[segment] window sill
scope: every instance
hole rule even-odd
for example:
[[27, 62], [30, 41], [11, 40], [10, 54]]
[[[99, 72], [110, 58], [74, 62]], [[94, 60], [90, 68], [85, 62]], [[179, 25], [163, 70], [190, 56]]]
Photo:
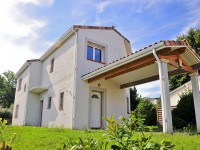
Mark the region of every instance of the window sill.
[[94, 61], [96, 60], [87, 59], [87, 60], [98, 63], [106, 65], [105, 64], [107, 63], [102, 62]]

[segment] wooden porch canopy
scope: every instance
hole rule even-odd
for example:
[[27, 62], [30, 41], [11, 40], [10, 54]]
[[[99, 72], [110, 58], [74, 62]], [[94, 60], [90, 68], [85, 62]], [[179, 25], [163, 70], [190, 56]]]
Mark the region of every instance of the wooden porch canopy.
[[160, 60], [164, 60], [168, 65], [168, 72], [169, 76], [179, 74], [186, 72], [190, 72], [191, 73], [196, 72], [197, 69], [200, 69], [200, 58], [192, 48], [186, 41], [172, 41], [163, 41], [157, 42], [134, 53], [126, 57], [121, 58], [109, 64], [95, 70], [87, 74], [82, 76], [82, 79], [90, 83], [102, 79], [108, 80], [112, 80], [119, 84], [121, 89], [141, 84], [153, 81], [159, 79], [158, 64], [157, 66], [156, 60], [153, 54], [153, 48], [156, 52], [156, 53]]

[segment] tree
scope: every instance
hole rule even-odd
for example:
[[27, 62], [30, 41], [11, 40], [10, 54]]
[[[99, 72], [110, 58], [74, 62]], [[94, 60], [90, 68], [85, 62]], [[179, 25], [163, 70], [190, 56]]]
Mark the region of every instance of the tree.
[[13, 102], [14, 104], [15, 91], [15, 87], [16, 81], [14, 77], [14, 72], [7, 70], [9, 71], [4, 72], [1, 76], [0, 74], [0, 106], [4, 108], [8, 108], [10, 107]]
[[130, 101], [131, 107], [131, 111], [134, 111], [136, 108], [139, 102], [138, 99], [137, 89], [134, 87], [132, 88], [130, 88]]
[[187, 82], [190, 81], [190, 77], [188, 73], [182, 73], [184, 74], [180, 74], [175, 76], [171, 76], [169, 80], [169, 87], [170, 91], [171, 91], [177, 88]]
[[139, 97], [141, 98], [139, 98], [139, 103], [136, 109], [136, 116], [142, 118], [146, 119], [145, 120], [144, 124], [148, 126], [152, 125], [156, 125], [157, 122], [156, 107], [155, 105], [151, 103], [148, 99], [144, 98]]
[[[190, 46], [192, 46], [193, 49], [199, 54], [200, 54], [200, 28], [190, 28], [187, 33], [186, 35], [182, 34], [177, 36], [177, 40], [187, 40]], [[183, 74], [170, 77], [169, 81], [170, 89], [171, 91], [182, 85], [187, 82], [190, 81], [190, 77], [189, 77], [188, 73], [185, 73]]]
[[177, 109], [176, 107], [172, 112], [173, 126], [178, 129], [188, 126], [188, 124], [195, 126], [196, 125], [195, 114], [194, 106], [193, 97], [192, 91], [187, 91], [185, 92], [180, 95], [180, 100], [177, 105]]

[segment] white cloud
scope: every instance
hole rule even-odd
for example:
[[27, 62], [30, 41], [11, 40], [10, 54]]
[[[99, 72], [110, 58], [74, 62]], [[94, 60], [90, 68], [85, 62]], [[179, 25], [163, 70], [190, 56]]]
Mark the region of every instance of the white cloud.
[[96, 7], [97, 7], [97, 11], [100, 13], [102, 13], [107, 6], [112, 2], [109, 1], [105, 1], [98, 3]]
[[153, 98], [161, 96], [160, 95], [160, 85], [159, 81], [155, 81], [147, 83], [140, 85], [136, 86], [136, 88], [140, 96], [141, 95], [143, 97], [149, 97]]
[[[47, 25], [47, 21], [36, 18], [34, 18], [25, 13], [21, 6], [28, 3], [33, 5], [36, 6], [48, 6], [52, 4], [54, 0], [8, 0], [5, 2], [0, 2], [0, 9], [1, 11], [0, 16], [1, 20], [0, 29], [0, 43], [1, 47], [0, 52], [1, 52], [0, 59], [0, 73], [1, 73], [9, 69], [15, 72], [19, 69], [22, 64], [28, 59], [32, 59], [37, 58], [42, 54], [37, 53], [34, 49], [33, 43], [35, 43], [41, 39], [39, 32], [40, 31]], [[44, 43], [45, 45], [45, 41], [43, 41]]]

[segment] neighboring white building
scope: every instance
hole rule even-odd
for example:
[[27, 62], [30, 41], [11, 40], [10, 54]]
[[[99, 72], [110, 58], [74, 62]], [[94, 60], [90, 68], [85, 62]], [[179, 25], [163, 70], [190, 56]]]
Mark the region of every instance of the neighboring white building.
[[[178, 103], [178, 102], [180, 99], [180, 97], [179, 96], [183, 93], [189, 90], [192, 90], [192, 85], [191, 81], [190, 81], [186, 83], [177, 88], [170, 92], [170, 97], [171, 105], [172, 107], [176, 107]], [[200, 75], [198, 78], [199, 87], [200, 89]]]
[[26, 125], [50, 127], [63, 127], [75, 129], [92, 128], [105, 128], [106, 123], [101, 117], [108, 117], [114, 115], [116, 119], [120, 116], [127, 116], [129, 109], [129, 89], [120, 89], [118, 84], [111, 80], [107, 81], [103, 80], [89, 83], [81, 79], [82, 76], [100, 67], [102, 67], [122, 57], [124, 57], [132, 53], [131, 50], [130, 42], [113, 27], [83, 26], [78, 26], [74, 25], [51, 47], [39, 59], [27, 60], [17, 73], [16, 72], [17, 84], [12, 123], [14, 125]]

